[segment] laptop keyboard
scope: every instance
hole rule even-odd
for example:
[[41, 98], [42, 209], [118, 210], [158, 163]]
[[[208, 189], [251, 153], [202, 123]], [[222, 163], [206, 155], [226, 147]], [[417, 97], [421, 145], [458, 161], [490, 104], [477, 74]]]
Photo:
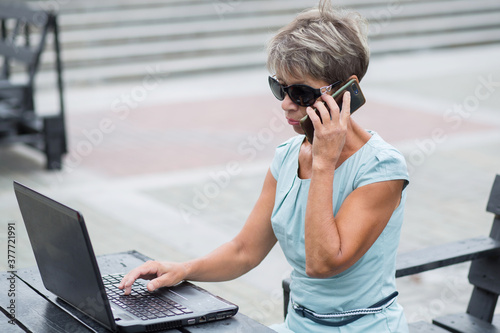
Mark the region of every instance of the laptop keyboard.
[[136, 281], [132, 286], [132, 291], [130, 295], [125, 296], [122, 290], [118, 289], [118, 285], [124, 276], [124, 274], [107, 275], [102, 277], [103, 281], [109, 301], [115, 304], [143, 320], [169, 317], [193, 313], [194, 312], [182, 305], [162, 295], [148, 291], [145, 285], [141, 284]]

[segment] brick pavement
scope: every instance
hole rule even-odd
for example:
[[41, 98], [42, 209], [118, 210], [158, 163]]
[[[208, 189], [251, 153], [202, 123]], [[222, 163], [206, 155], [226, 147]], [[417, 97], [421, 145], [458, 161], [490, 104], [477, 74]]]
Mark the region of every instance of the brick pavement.
[[[101, 87], [68, 91], [68, 127], [70, 150], [63, 172], [44, 172], [42, 156], [18, 145], [0, 148], [0, 222], [17, 221], [19, 267], [35, 264], [13, 195], [11, 181], [15, 179], [28, 184], [84, 212], [97, 254], [136, 249], [157, 259], [183, 260], [204, 254], [236, 234], [255, 202], [275, 146], [294, 134], [281, 117], [280, 105], [268, 91], [265, 71], [254, 70], [164, 81], [156, 90], [128, 105], [122, 96], [140, 91], [137, 85]], [[411, 180], [400, 250], [404, 251], [487, 233], [492, 219], [484, 210], [494, 174], [500, 172], [500, 118], [498, 85], [481, 85], [484, 80], [500, 81], [500, 65], [491, 59], [498, 59], [500, 48], [496, 46], [377, 58], [373, 60], [363, 86], [369, 103], [354, 116], [364, 127], [376, 130], [404, 153], [410, 165]], [[235, 281], [219, 284], [204, 284], [211, 290], [229, 298], [241, 306], [241, 311], [266, 324], [281, 320], [281, 279], [290, 271], [279, 249], [275, 248], [268, 258], [254, 271]], [[410, 320], [428, 319], [442, 313], [462, 311], [467, 301], [466, 265], [427, 273], [415, 278], [399, 279], [400, 299]]]

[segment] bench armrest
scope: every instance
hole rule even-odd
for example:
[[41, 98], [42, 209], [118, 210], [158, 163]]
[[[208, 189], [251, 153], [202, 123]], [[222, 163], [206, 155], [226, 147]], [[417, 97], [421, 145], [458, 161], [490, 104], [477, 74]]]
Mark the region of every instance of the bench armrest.
[[401, 277], [415, 274], [468, 261], [470, 261], [486, 257], [500, 255], [500, 242], [489, 237], [478, 237], [455, 242], [399, 254], [397, 258], [396, 269], [396, 277]]
[[[415, 274], [460, 263], [487, 257], [500, 256], [500, 242], [490, 237], [478, 237], [427, 248], [404, 253], [397, 255], [396, 272], [396, 278]], [[286, 277], [282, 282], [284, 301], [284, 313], [286, 317], [289, 300], [290, 286], [291, 279]]]

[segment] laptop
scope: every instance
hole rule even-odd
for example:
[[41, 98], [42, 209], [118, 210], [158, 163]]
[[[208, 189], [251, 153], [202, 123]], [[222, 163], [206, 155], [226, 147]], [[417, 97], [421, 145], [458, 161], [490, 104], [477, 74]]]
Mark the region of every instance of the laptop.
[[123, 275], [117, 274], [101, 276], [100, 272], [82, 214], [19, 183], [14, 181], [15, 193], [40, 273], [45, 288], [64, 301], [114, 332], [149, 332], [174, 328], [228, 318], [234, 316], [238, 310], [237, 306], [189, 282], [184, 282], [169, 288], [161, 288], [153, 293], [146, 290], [146, 281], [138, 279], [133, 286], [131, 295], [126, 296], [116, 287]]

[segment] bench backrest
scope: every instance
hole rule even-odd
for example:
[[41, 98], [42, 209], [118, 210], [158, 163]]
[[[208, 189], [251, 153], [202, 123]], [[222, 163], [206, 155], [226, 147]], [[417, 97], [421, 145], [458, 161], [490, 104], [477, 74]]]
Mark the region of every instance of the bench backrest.
[[[4, 80], [8, 80], [10, 75], [10, 67], [12, 59], [20, 62], [26, 66], [28, 77], [28, 85], [32, 86], [40, 61], [40, 56], [44, 48], [48, 32], [56, 26], [55, 21], [55, 15], [50, 12], [34, 9], [30, 7], [22, 1], [11, 1], [7, 3], [0, 3], [0, 55], [3, 59], [2, 69], [0, 78]], [[37, 31], [37, 36], [38, 41], [34, 44], [34, 37], [31, 31]]]
[[[64, 117], [64, 107], [62, 69], [62, 64], [59, 39], [59, 30], [57, 22], [57, 13], [31, 7], [22, 0], [11, 0], [0, 3], [0, 57], [3, 61], [0, 73], [0, 100], [9, 100], [10, 108], [20, 110], [15, 114], [31, 113], [35, 110], [34, 102], [35, 76], [39, 68], [41, 55], [44, 50], [49, 34], [53, 36], [56, 82], [61, 117]], [[22, 71], [27, 77], [24, 83], [13, 82], [11, 78], [11, 67], [13, 63], [21, 65]]]
[[[493, 318], [494, 313], [500, 291], [500, 254], [483, 258], [472, 261], [469, 273], [469, 281], [474, 287], [468, 306], [467, 313], [486, 321], [491, 322]], [[490, 238], [500, 242], [500, 175], [497, 175], [492, 188], [487, 206], [487, 211], [495, 214], [493, 223], [490, 234]]]

